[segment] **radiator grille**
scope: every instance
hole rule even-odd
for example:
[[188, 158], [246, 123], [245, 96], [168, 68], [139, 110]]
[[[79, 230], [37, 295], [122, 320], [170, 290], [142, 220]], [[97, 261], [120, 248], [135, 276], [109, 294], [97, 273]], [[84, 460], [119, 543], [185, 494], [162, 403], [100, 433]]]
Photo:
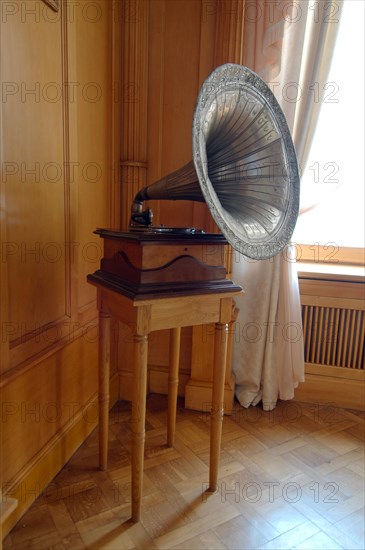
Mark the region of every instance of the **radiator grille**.
[[302, 312], [305, 361], [308, 363], [334, 366], [355, 369], [364, 369], [365, 357], [365, 322], [363, 310], [358, 310], [310, 305], [302, 305]]

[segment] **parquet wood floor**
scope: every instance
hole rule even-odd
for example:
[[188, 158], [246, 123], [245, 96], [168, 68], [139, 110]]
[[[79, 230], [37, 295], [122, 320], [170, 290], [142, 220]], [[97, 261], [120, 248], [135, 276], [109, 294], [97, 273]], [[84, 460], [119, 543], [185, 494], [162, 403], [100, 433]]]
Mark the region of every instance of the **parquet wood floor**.
[[340, 409], [334, 405], [322, 406], [281, 401], [273, 412], [264, 412], [258, 407], [246, 410], [236, 404], [233, 416], [224, 417], [219, 489], [215, 494], [206, 494], [209, 453], [209, 415], [184, 409], [180, 401], [177, 413], [176, 445], [171, 449], [165, 446], [167, 401], [164, 396], [150, 395], [147, 402], [147, 430], [142, 521], [138, 525], [130, 522], [130, 405], [120, 401], [110, 413], [109, 471], [98, 471], [98, 434], [95, 430], [3, 542], [5, 549], [161, 549], [287, 549], [364, 549], [364, 414]]

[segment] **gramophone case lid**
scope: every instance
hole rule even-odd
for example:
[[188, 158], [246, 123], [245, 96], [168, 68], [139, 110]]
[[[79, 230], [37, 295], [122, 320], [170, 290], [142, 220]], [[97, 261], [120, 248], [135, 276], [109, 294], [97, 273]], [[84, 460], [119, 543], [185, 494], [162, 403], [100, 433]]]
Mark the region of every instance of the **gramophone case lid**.
[[299, 208], [300, 179], [296, 154], [288, 126], [281, 108], [267, 84], [255, 73], [246, 67], [234, 64], [226, 64], [216, 68], [205, 81], [200, 91], [194, 112], [193, 129], [193, 160], [204, 198], [217, 225], [234, 249], [253, 259], [263, 259], [271, 257], [280, 252], [290, 240], [297, 220]]

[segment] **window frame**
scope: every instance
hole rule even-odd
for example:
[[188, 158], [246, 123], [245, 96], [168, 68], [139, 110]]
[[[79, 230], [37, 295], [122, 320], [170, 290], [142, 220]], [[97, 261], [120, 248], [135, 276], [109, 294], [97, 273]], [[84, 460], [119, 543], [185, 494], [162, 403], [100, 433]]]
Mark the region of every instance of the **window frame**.
[[322, 244], [318, 243], [306, 244], [293, 242], [292, 244], [295, 248], [295, 255], [297, 263], [315, 263], [324, 265], [326, 264], [342, 266], [365, 266], [365, 249], [360, 247], [348, 247], [340, 246], [335, 243], [328, 243]]

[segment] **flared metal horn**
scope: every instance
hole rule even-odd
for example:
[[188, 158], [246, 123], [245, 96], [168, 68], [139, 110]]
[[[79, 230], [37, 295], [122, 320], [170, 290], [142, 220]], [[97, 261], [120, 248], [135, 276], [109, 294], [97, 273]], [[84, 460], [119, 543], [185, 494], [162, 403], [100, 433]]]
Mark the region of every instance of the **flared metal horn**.
[[150, 225], [152, 218], [150, 214], [142, 212], [143, 201], [155, 199], [186, 200], [206, 202], [212, 216], [222, 233], [234, 249], [253, 259], [265, 259], [278, 254], [290, 240], [298, 217], [300, 184], [299, 170], [294, 147], [285, 117], [277, 101], [266, 83], [251, 70], [240, 65], [228, 64], [220, 66], [206, 79], [200, 91], [195, 109], [192, 132], [193, 150], [193, 160], [185, 166], [155, 183], [142, 189], [136, 196], [132, 208], [131, 226], [138, 224]]

